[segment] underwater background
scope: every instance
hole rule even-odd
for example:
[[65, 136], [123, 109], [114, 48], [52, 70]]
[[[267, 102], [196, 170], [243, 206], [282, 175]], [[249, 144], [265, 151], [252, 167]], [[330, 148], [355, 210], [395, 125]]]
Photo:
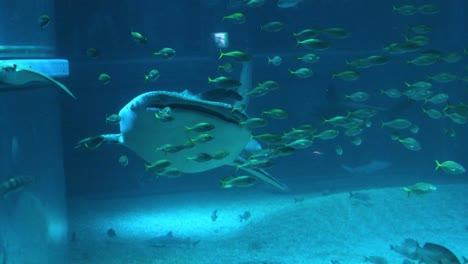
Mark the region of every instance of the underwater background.
[[[69, 63], [69, 75], [56, 78], [73, 92], [77, 101], [58, 89], [35, 84], [16, 87], [0, 79], [1, 138], [0, 177], [1, 182], [22, 175], [35, 178], [30, 184], [0, 201], [0, 259], [7, 263], [332, 263], [464, 263], [462, 256], [468, 256], [468, 177], [462, 166], [468, 166], [468, 2], [461, 0], [410, 0], [392, 1], [344, 0], [263, 1], [257, 0], [97, 1], [33, 1], [1, 2], [0, 62], [17, 59], [66, 59]], [[273, 165], [264, 169], [288, 188], [279, 190], [261, 181], [250, 187], [220, 188], [220, 180], [244, 173], [231, 166], [173, 178], [161, 177], [151, 182], [142, 182], [146, 162], [132, 151], [122, 146], [104, 144], [97, 149], [75, 148], [78, 141], [91, 136], [119, 132], [119, 125], [109, 125], [105, 118], [116, 113], [135, 97], [149, 91], [185, 91], [199, 95], [216, 87], [207, 80], [222, 76], [239, 79], [243, 63], [252, 65], [252, 87], [269, 80], [279, 83], [279, 88], [257, 97], [251, 96], [246, 112], [250, 118], [259, 117], [269, 120], [267, 126], [251, 129], [253, 135], [273, 134], [281, 136], [309, 124], [314, 130], [306, 137], [311, 146], [297, 148], [292, 153], [272, 159]], [[347, 129], [329, 123], [332, 118], [345, 116], [362, 109], [372, 109], [376, 114], [361, 120], [359, 132], [346, 136]], [[215, 42], [214, 33], [227, 33], [228, 45], [221, 52], [241, 51], [252, 55], [250, 61], [241, 63], [220, 56], [220, 43]], [[425, 241], [446, 247], [458, 257], [458, 262], [449, 262], [438, 246], [427, 250], [437, 255], [434, 260], [424, 259], [423, 248]], [[415, 239], [420, 245], [412, 245], [413, 254], [392, 249], [406, 239]], [[263, 111], [280, 108], [288, 113], [287, 119], [268, 118]], [[152, 54], [166, 46], [176, 51], [174, 58], [165, 59]], [[423, 182], [437, 189], [406, 191], [402, 188]], [[339, 136], [327, 139], [318, 136], [322, 131], [339, 130]], [[237, 13], [244, 15], [247, 21], [237, 22], [225, 17]], [[411, 123], [403, 128], [382, 123], [393, 120]], [[144, 81], [152, 69], [158, 70], [160, 76], [152, 81]], [[310, 64], [302, 59], [307, 53], [320, 57]], [[433, 104], [432, 97], [442, 93], [449, 98]], [[312, 70], [313, 76], [300, 76], [301, 68]], [[456, 162], [443, 167], [437, 166], [435, 160]], [[367, 64], [370, 56], [379, 56], [379, 63]], [[231, 62], [232, 73], [218, 67]], [[353, 98], [355, 92], [365, 93], [368, 98]], [[294, 36], [307, 28], [309, 37]], [[44, 13], [51, 19], [46, 25], [41, 25]], [[268, 142], [258, 140], [264, 149], [271, 149]], [[282, 58], [278, 65], [269, 60], [275, 56]], [[124, 155], [129, 161], [123, 165], [118, 159]], [[99, 76], [104, 73], [110, 77], [108, 83]], [[8, 46], [26, 47], [11, 51]], [[322, 41], [307, 44], [308, 39]], [[139, 32], [141, 39], [130, 33]]]

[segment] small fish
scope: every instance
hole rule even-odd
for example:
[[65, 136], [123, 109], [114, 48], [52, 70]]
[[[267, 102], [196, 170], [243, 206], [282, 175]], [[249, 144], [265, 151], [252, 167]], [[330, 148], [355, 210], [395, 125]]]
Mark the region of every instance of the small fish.
[[322, 131], [321, 133], [312, 136], [312, 139], [318, 138], [324, 140], [329, 140], [335, 138], [339, 135], [340, 132], [338, 130], [330, 129], [328, 130]]
[[432, 32], [432, 27], [428, 25], [424, 24], [415, 24], [417, 25], [412, 25], [408, 26], [407, 30], [411, 31], [416, 34], [428, 34]]
[[341, 145], [337, 145], [335, 148], [335, 153], [336, 151], [337, 155], [341, 156], [343, 153], [343, 149]]
[[153, 56], [157, 56], [161, 57], [165, 59], [169, 59], [173, 58], [176, 54], [176, 51], [174, 49], [166, 47], [167, 48], [162, 48], [161, 50], [154, 52], [153, 51]]
[[278, 119], [284, 119], [288, 118], [289, 115], [286, 111], [281, 109], [275, 108], [276, 109], [266, 110], [262, 112], [262, 116], [267, 116], [271, 118]]
[[443, 131], [444, 134], [450, 137], [456, 137], [456, 131], [452, 128], [444, 128]]
[[349, 70], [345, 70], [347, 71], [344, 71], [332, 74], [332, 79], [338, 78], [345, 81], [354, 81], [356, 80], [360, 77], [360, 73], [356, 71]]
[[268, 64], [271, 64], [275, 66], [278, 66], [282, 64], [282, 58], [279, 56], [273, 56], [272, 58], [268, 57]]
[[4, 197], [9, 194], [18, 191], [22, 190], [25, 187], [32, 183], [33, 179], [29, 177], [19, 176], [17, 177], [13, 177], [6, 180], [1, 183], [0, 184], [0, 197]]
[[401, 142], [403, 146], [408, 149], [412, 151], [420, 151], [422, 148], [419, 142], [415, 139], [411, 137], [407, 137], [407, 138], [400, 139], [399, 137], [398, 141], [400, 144]]
[[240, 222], [245, 221], [247, 221], [249, 218], [250, 220], [251, 214], [249, 211], [245, 211], [242, 215], [239, 215], [240, 219]]
[[439, 119], [443, 117], [443, 115], [439, 110], [435, 109], [428, 109], [422, 108], [422, 111], [430, 117], [430, 118], [435, 119]]
[[131, 31], [131, 36], [134, 41], [141, 44], [146, 44], [147, 42], [147, 38], [145, 37], [140, 33], [135, 31]]
[[243, 126], [250, 128], [258, 128], [266, 126], [268, 123], [269, 122], [265, 119], [261, 118], [250, 118], [246, 120], [239, 123], [242, 127]]
[[100, 53], [98, 49], [94, 48], [90, 47], [92, 48], [87, 48], [86, 51], [87, 56], [88, 56], [92, 58], [96, 58], [98, 57]]
[[440, 12], [440, 8], [437, 6], [433, 4], [425, 4], [418, 7], [418, 9], [419, 13], [427, 15], [431, 15], [436, 14]]
[[151, 169], [152, 170], [158, 171], [162, 171], [163, 170], [171, 165], [171, 162], [168, 160], [164, 159], [156, 161], [152, 164], [145, 164], [145, 168], [146, 168], [145, 172], [146, 172]]
[[181, 174], [182, 176], [182, 171], [176, 168], [168, 167], [170, 168], [166, 168], [162, 171], [157, 172], [157, 177], [162, 176], [170, 178], [175, 178], [180, 176]]
[[172, 116], [172, 109], [168, 106], [161, 109], [157, 108], [154, 114], [156, 119], [162, 122], [169, 122], [173, 120], [174, 119]]
[[195, 132], [199, 132], [204, 133], [212, 130], [216, 127], [210, 123], [204, 122], [200, 122], [191, 127], [186, 127], [186, 132], [188, 133], [193, 131]]
[[277, 32], [281, 30], [285, 27], [285, 24], [281, 22], [277, 21], [273, 21], [265, 24], [261, 26], [261, 30], [263, 31], [270, 32]]
[[310, 29], [305, 29], [300, 31], [296, 33], [292, 33], [294, 38], [299, 41], [299, 40], [303, 40], [315, 38], [319, 33], [320, 32], [318, 29], [314, 28], [308, 28]]
[[354, 137], [351, 139], [351, 143], [356, 146], [360, 146], [362, 143], [362, 138], [357, 136], [358, 137]]
[[308, 49], [310, 49], [320, 51], [324, 51], [329, 49], [330, 48], [330, 44], [327, 42], [323, 40], [315, 38], [308, 38], [310, 39], [301, 40], [297, 39], [297, 45], [295, 46], [302, 46]]
[[79, 148], [82, 146], [90, 150], [93, 150], [99, 147], [104, 141], [104, 136], [100, 135], [100, 136], [89, 137], [79, 141], [75, 147], [75, 149]]
[[253, 185], [257, 182], [257, 178], [256, 178], [252, 176], [246, 176], [248, 175], [245, 176], [238, 176], [234, 177], [230, 176], [222, 179], [220, 182], [221, 189], [222, 188], [242, 187], [248, 187]]
[[38, 22], [41, 29], [43, 29], [49, 25], [50, 21], [50, 17], [47, 15], [44, 14], [42, 15], [38, 18]]
[[212, 83], [216, 85], [217, 87], [226, 89], [238, 87], [242, 85], [242, 84], [239, 80], [224, 76], [220, 76], [212, 80], [209, 76], [208, 79], [208, 83], [210, 84]]
[[249, 8], [253, 8], [262, 6], [263, 5], [266, 3], [266, 0], [246, 0], [243, 2], [246, 2], [245, 6]]
[[386, 264], [390, 263], [383, 257], [379, 256], [366, 256], [365, 258], [364, 256], [364, 261], [376, 264]]
[[429, 74], [428, 79], [431, 80], [441, 83], [446, 83], [454, 81], [458, 79], [458, 76], [455, 75], [450, 73], [439, 73], [434, 75], [430, 75]]
[[217, 220], [218, 216], [217, 214], [218, 210], [216, 208], [212, 213], [210, 217], [213, 222], [215, 222]]
[[228, 57], [238, 62], [245, 62], [250, 61], [252, 60], [252, 56], [249, 54], [243, 51], [234, 51], [223, 53], [221, 49], [220, 51], [220, 55], [218, 59], [220, 59], [224, 57]]
[[196, 144], [199, 143], [206, 143], [212, 141], [214, 138], [215, 137], [209, 134], [203, 133], [205, 134], [201, 134], [196, 137], [197, 138], [191, 139], [192, 142]]
[[387, 97], [392, 98], [400, 98], [402, 94], [400, 90], [393, 88], [385, 90], [381, 90], [381, 94], [385, 94]]
[[319, 31], [323, 34], [324, 34], [330, 38], [339, 39], [347, 38], [351, 36], [353, 34], [347, 30], [342, 28], [338, 28], [334, 27], [335, 28], [328, 28], [322, 29]]
[[355, 102], [362, 102], [368, 100], [370, 96], [369, 95], [368, 93], [364, 92], [356, 92], [350, 95], [346, 95], [345, 98], [349, 99]]
[[225, 158], [231, 154], [227, 151], [222, 150], [220, 151], [219, 151], [213, 154], [212, 157], [215, 160], [220, 160]]
[[256, 135], [252, 136], [252, 139], [257, 140], [258, 140], [267, 144], [271, 144], [280, 143], [284, 140], [283, 139], [281, 136], [275, 134], [267, 133], [265, 134]]
[[107, 236], [112, 238], [117, 236], [117, 235], [114, 229], [113, 228], [109, 228], [111, 229], [108, 229], [106, 233], [107, 233]]
[[243, 13], [237, 12], [232, 14], [224, 16], [222, 20], [223, 21], [227, 21], [233, 24], [241, 24], [245, 23], [247, 19], [245, 15]]
[[300, 3], [304, 1], [302, 0], [278, 0], [277, 2], [277, 6], [280, 8], [291, 8], [296, 6]]
[[419, 182], [411, 186], [405, 187], [403, 187], [403, 189], [407, 194], [409, 197], [411, 193], [415, 194], [425, 194], [430, 193], [438, 189], [433, 185], [429, 183], [423, 182]]
[[196, 241], [193, 240], [189, 237], [184, 238], [180, 237], [177, 237], [173, 235], [172, 230], [165, 235], [163, 236], [158, 236], [151, 239], [147, 241], [147, 244], [152, 247], [161, 248], [182, 248], [182, 249], [195, 247], [195, 246], [199, 244], [200, 240], [196, 240]]
[[181, 151], [185, 149], [187, 147], [184, 145], [180, 145], [166, 144], [161, 146], [157, 148], [156, 147], [156, 151], [161, 151], [167, 153], [176, 153]]
[[287, 147], [291, 147], [297, 149], [304, 149], [310, 147], [313, 143], [313, 141], [306, 139], [298, 139], [294, 141], [287, 144], [286, 145]]
[[199, 162], [205, 162], [209, 161], [213, 159], [212, 155], [211, 155], [208, 153], [198, 153], [198, 154], [187, 157], [187, 161], [188, 160]]
[[314, 150], [313, 152], [312, 150], [312, 154], [315, 156], [323, 156], [324, 154], [325, 153], [318, 150]]
[[220, 69], [221, 69], [228, 73], [232, 72], [233, 70], [233, 68], [232, 64], [227, 62], [227, 63], [222, 64], [218, 66], [218, 72], [219, 70]]
[[466, 171], [464, 167], [460, 164], [454, 161], [449, 160], [441, 163], [440, 164], [438, 160], [435, 160], [436, 164], [436, 169], [435, 167], [436, 172], [440, 167], [444, 172], [452, 174], [461, 174], [465, 172]]
[[418, 8], [416, 6], [412, 5], [403, 5], [395, 6], [394, 4], [393, 8], [393, 12], [394, 11], [400, 14], [400, 15], [407, 16], [413, 15], [417, 13], [418, 12]]
[[289, 69], [290, 75], [294, 75], [300, 78], [305, 79], [310, 77], [313, 76], [314, 72], [309, 68], [303, 67], [296, 70], [293, 70]]
[[145, 81], [144, 82], [145, 84], [149, 82], [155, 82], [160, 76], [160, 74], [158, 70], [157, 69], [153, 69], [146, 75], [145, 73], [144, 77]]
[[109, 74], [105, 73], [101, 73], [98, 77], [98, 80], [101, 81], [102, 84], [105, 85], [109, 84], [111, 80], [111, 76]]
[[116, 125], [120, 123], [121, 117], [117, 114], [111, 114], [110, 116], [106, 115], [106, 124]]
[[311, 53], [310, 53], [296, 59], [305, 63], [312, 64], [317, 62], [321, 59], [320, 58], [318, 55]]
[[389, 126], [387, 127], [389, 127], [400, 130], [409, 128], [412, 124], [410, 120], [398, 118], [387, 122], [383, 122], [382, 120], [381, 127]]

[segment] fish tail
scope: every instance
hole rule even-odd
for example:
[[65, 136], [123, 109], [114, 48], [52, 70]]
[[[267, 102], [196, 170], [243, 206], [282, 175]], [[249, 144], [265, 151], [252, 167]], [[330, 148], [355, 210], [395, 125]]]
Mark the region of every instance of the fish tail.
[[267, 57], [268, 61], [268, 65], [271, 64], [272, 61], [270, 57]]
[[145, 166], [145, 173], [149, 171], [148, 170], [151, 168], [151, 165], [147, 164], [143, 165]]
[[225, 55], [220, 48], [220, 55], [218, 59], [219, 60]]
[[409, 197], [411, 193], [411, 189], [407, 187], [403, 187], [403, 189], [407, 194], [408, 198]]
[[213, 82], [213, 78], [212, 80], [209, 76], [208, 79], [208, 83], [212, 83]]
[[193, 129], [189, 127], [185, 127], [186, 131], [186, 133], [188, 133]]
[[[296, 38], [296, 43], [297, 41], [296, 46], [296, 47], [300, 45], [301, 43], [301, 41], [300, 40]], [[295, 37], [296, 37], [296, 36], [295, 35]]]
[[435, 160], [436, 164], [436, 169], [435, 167], [436, 172], [442, 165], [437, 161], [439, 160]]

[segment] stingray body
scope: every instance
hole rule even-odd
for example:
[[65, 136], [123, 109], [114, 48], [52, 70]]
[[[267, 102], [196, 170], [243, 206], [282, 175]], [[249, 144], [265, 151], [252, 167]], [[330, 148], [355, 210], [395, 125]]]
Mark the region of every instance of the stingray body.
[[[247, 128], [239, 126], [239, 122], [246, 120], [246, 115], [234, 109], [231, 105], [218, 102], [200, 100], [183, 93], [156, 91], [140, 95], [127, 104], [119, 113], [121, 118], [120, 125], [120, 134], [118, 134], [118, 142], [132, 150], [142, 157], [145, 161], [151, 164], [159, 160], [168, 159], [172, 166], [186, 173], [194, 173], [208, 170], [233, 163], [249, 142], [251, 134]], [[155, 150], [165, 144], [177, 145], [192, 144], [189, 142], [201, 134], [193, 131], [187, 133], [187, 127], [192, 127], [198, 123], [208, 123], [214, 125], [214, 129], [208, 132], [215, 139], [204, 143], [195, 143], [193, 147], [189, 147], [175, 153], [168, 153]], [[230, 154], [220, 160], [212, 159], [207, 161], [199, 162], [189, 159], [201, 153], [213, 154], [223, 151]], [[167, 107], [171, 110], [171, 122], [155, 118], [155, 113]]]
[[[249, 144], [252, 135], [249, 129], [238, 124], [248, 118], [239, 105], [200, 99], [204, 97], [195, 96], [186, 91], [181, 93], [165, 91], [152, 91], [137, 96], [121, 109], [119, 113], [120, 118], [120, 134], [105, 134], [81, 140], [78, 145], [93, 149], [98, 147], [103, 143], [115, 143], [123, 145], [133, 151], [150, 165], [162, 160], [170, 161], [170, 167], [184, 173], [197, 173], [206, 171], [226, 165], [237, 166], [242, 164], [241, 154]], [[250, 173], [260, 179], [280, 189], [287, 189], [279, 181], [261, 169], [242, 166], [240, 168]], [[204, 132], [190, 131], [186, 129], [201, 123], [206, 123], [214, 126], [211, 130]], [[176, 151], [161, 151], [162, 146], [184, 146]], [[202, 142], [198, 142], [197, 137], [209, 134], [212, 140]], [[243, 68], [242, 78], [248, 83], [250, 73]], [[217, 153], [223, 153], [222, 157], [197, 160], [197, 157], [202, 156], [215, 157]], [[167, 118], [160, 118], [161, 111], [168, 114]], [[248, 88], [244, 87], [238, 91], [245, 93]], [[246, 101], [238, 102], [244, 106]]]

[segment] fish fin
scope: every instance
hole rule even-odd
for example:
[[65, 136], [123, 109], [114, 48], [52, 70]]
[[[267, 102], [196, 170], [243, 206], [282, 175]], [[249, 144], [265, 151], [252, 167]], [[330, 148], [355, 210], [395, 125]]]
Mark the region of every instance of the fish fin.
[[436, 164], [436, 166], [435, 170], [437, 171], [439, 168], [440, 166], [441, 168], [441, 164], [437, 161], [439, 160], [435, 160]]

